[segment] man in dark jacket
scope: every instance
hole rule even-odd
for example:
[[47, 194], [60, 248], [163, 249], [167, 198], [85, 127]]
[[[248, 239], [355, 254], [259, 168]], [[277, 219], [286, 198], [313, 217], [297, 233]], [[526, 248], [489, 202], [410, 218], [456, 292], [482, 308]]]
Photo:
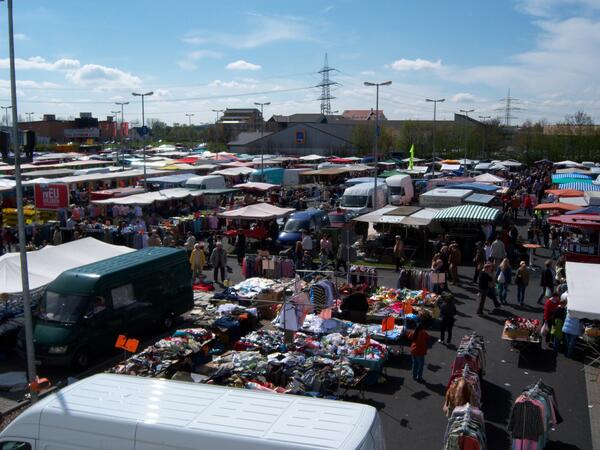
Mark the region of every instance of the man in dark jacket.
[[494, 303], [495, 308], [501, 307], [496, 297], [495, 282], [493, 275], [493, 265], [489, 262], [484, 265], [484, 270], [480, 273], [478, 282], [479, 294], [479, 303], [477, 311], [477, 315], [482, 315], [486, 297], [490, 297]]
[[551, 267], [553, 261], [549, 260], [545, 260], [545, 268], [541, 275], [540, 283], [541, 291], [537, 303], [541, 305], [546, 297], [549, 297], [546, 292], [547, 288], [552, 294], [554, 287], [554, 273]]
[[366, 318], [369, 307], [367, 297], [364, 293], [358, 291], [353, 293], [352, 293], [342, 300], [340, 308], [342, 311], [342, 318], [357, 323], [366, 324]]

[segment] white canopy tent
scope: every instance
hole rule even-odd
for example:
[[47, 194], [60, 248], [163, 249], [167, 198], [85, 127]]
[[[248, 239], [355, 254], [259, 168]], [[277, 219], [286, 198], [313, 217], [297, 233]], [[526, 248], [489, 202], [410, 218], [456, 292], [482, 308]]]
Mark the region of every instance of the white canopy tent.
[[322, 161], [327, 159], [328, 158], [320, 155], [312, 154], [310, 155], [308, 155], [299, 157], [299, 160], [313, 162], [318, 161]]
[[246, 190], [253, 190], [266, 191], [277, 188], [282, 186], [274, 184], [259, 182], [246, 182], [248, 183], [243, 183], [232, 186], [235, 188]]
[[199, 196], [203, 195], [203, 190], [198, 189], [176, 188], [168, 189], [132, 195], [125, 197], [104, 199], [102, 200], [95, 200], [91, 203], [102, 204], [135, 205], [149, 205], [155, 202], [166, 201], [174, 199], [181, 199], [190, 196]]
[[249, 167], [230, 167], [232, 168], [228, 168], [215, 171], [210, 174], [214, 175], [233, 176], [246, 175], [252, 173], [256, 169], [253, 169]]
[[[35, 290], [43, 287], [51, 282], [65, 271], [71, 269], [134, 251], [133, 249], [127, 247], [108, 244], [93, 238], [85, 238], [57, 246], [47, 246], [40, 250], [27, 253], [30, 290]], [[9, 253], [0, 257], [0, 293], [19, 294], [22, 290], [20, 257], [18, 253]]]
[[474, 177], [474, 178], [476, 182], [487, 183], [494, 183], [492, 184], [501, 183], [505, 181], [505, 179], [503, 178], [492, 174], [486, 173]]
[[220, 213], [219, 216], [230, 219], [253, 220], [269, 220], [283, 217], [296, 210], [291, 208], [282, 208], [266, 203], [258, 203], [241, 208]]
[[597, 293], [600, 291], [600, 278], [598, 274], [600, 268], [599, 264], [582, 263], [566, 261], [566, 273], [568, 289], [568, 302], [567, 307], [570, 315], [577, 318], [583, 318], [595, 320], [600, 320], [600, 304]]

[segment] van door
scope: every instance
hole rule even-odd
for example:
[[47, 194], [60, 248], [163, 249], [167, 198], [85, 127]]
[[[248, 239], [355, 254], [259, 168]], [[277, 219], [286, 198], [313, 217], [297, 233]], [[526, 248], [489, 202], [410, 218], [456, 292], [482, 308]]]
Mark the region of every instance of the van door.
[[[111, 294], [113, 307], [117, 315], [121, 317], [123, 321], [126, 332], [135, 332], [140, 331], [147, 327], [148, 320], [152, 319], [152, 304], [147, 298], [146, 291], [150, 290], [155, 285], [149, 280], [137, 280], [137, 289], [135, 289], [133, 284], [129, 283], [112, 289]], [[146, 284], [145, 291], [142, 290], [142, 284]]]
[[123, 319], [116, 314], [109, 306], [106, 295], [92, 297], [88, 310], [84, 317], [86, 340], [82, 344], [88, 347], [92, 350], [96, 347], [110, 347], [114, 343], [119, 332], [124, 329], [123, 323]]

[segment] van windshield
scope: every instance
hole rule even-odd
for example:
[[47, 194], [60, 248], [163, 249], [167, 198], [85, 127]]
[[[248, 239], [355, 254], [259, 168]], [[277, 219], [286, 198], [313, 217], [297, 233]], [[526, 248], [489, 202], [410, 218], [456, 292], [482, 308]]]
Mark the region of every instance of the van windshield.
[[400, 186], [389, 186], [388, 188], [390, 196], [391, 195], [404, 195], [404, 187]]
[[66, 323], [76, 323], [82, 318], [89, 308], [89, 298], [84, 296], [67, 294], [62, 294], [50, 291], [47, 291], [40, 304], [40, 317], [45, 320]]
[[367, 204], [368, 198], [367, 196], [351, 195], [343, 195], [341, 201], [341, 207], [365, 207]]
[[286, 222], [283, 231], [288, 232], [298, 232], [302, 229], [306, 229], [307, 230], [310, 228], [309, 223], [310, 222], [304, 219], [291, 219]]

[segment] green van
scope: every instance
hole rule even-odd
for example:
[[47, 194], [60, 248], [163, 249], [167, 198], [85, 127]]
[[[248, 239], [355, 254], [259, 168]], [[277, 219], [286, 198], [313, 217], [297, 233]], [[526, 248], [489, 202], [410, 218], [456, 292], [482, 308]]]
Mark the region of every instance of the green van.
[[[193, 308], [193, 297], [190, 268], [185, 251], [181, 249], [151, 247], [66, 271], [48, 285], [39, 306], [34, 325], [34, 336], [36, 359], [47, 365], [71, 365], [79, 371], [89, 365], [91, 356], [114, 346], [118, 335], [125, 334], [131, 337], [137, 337], [155, 325], [170, 328], [175, 317]], [[24, 354], [24, 341], [21, 335], [18, 342], [19, 353]]]

